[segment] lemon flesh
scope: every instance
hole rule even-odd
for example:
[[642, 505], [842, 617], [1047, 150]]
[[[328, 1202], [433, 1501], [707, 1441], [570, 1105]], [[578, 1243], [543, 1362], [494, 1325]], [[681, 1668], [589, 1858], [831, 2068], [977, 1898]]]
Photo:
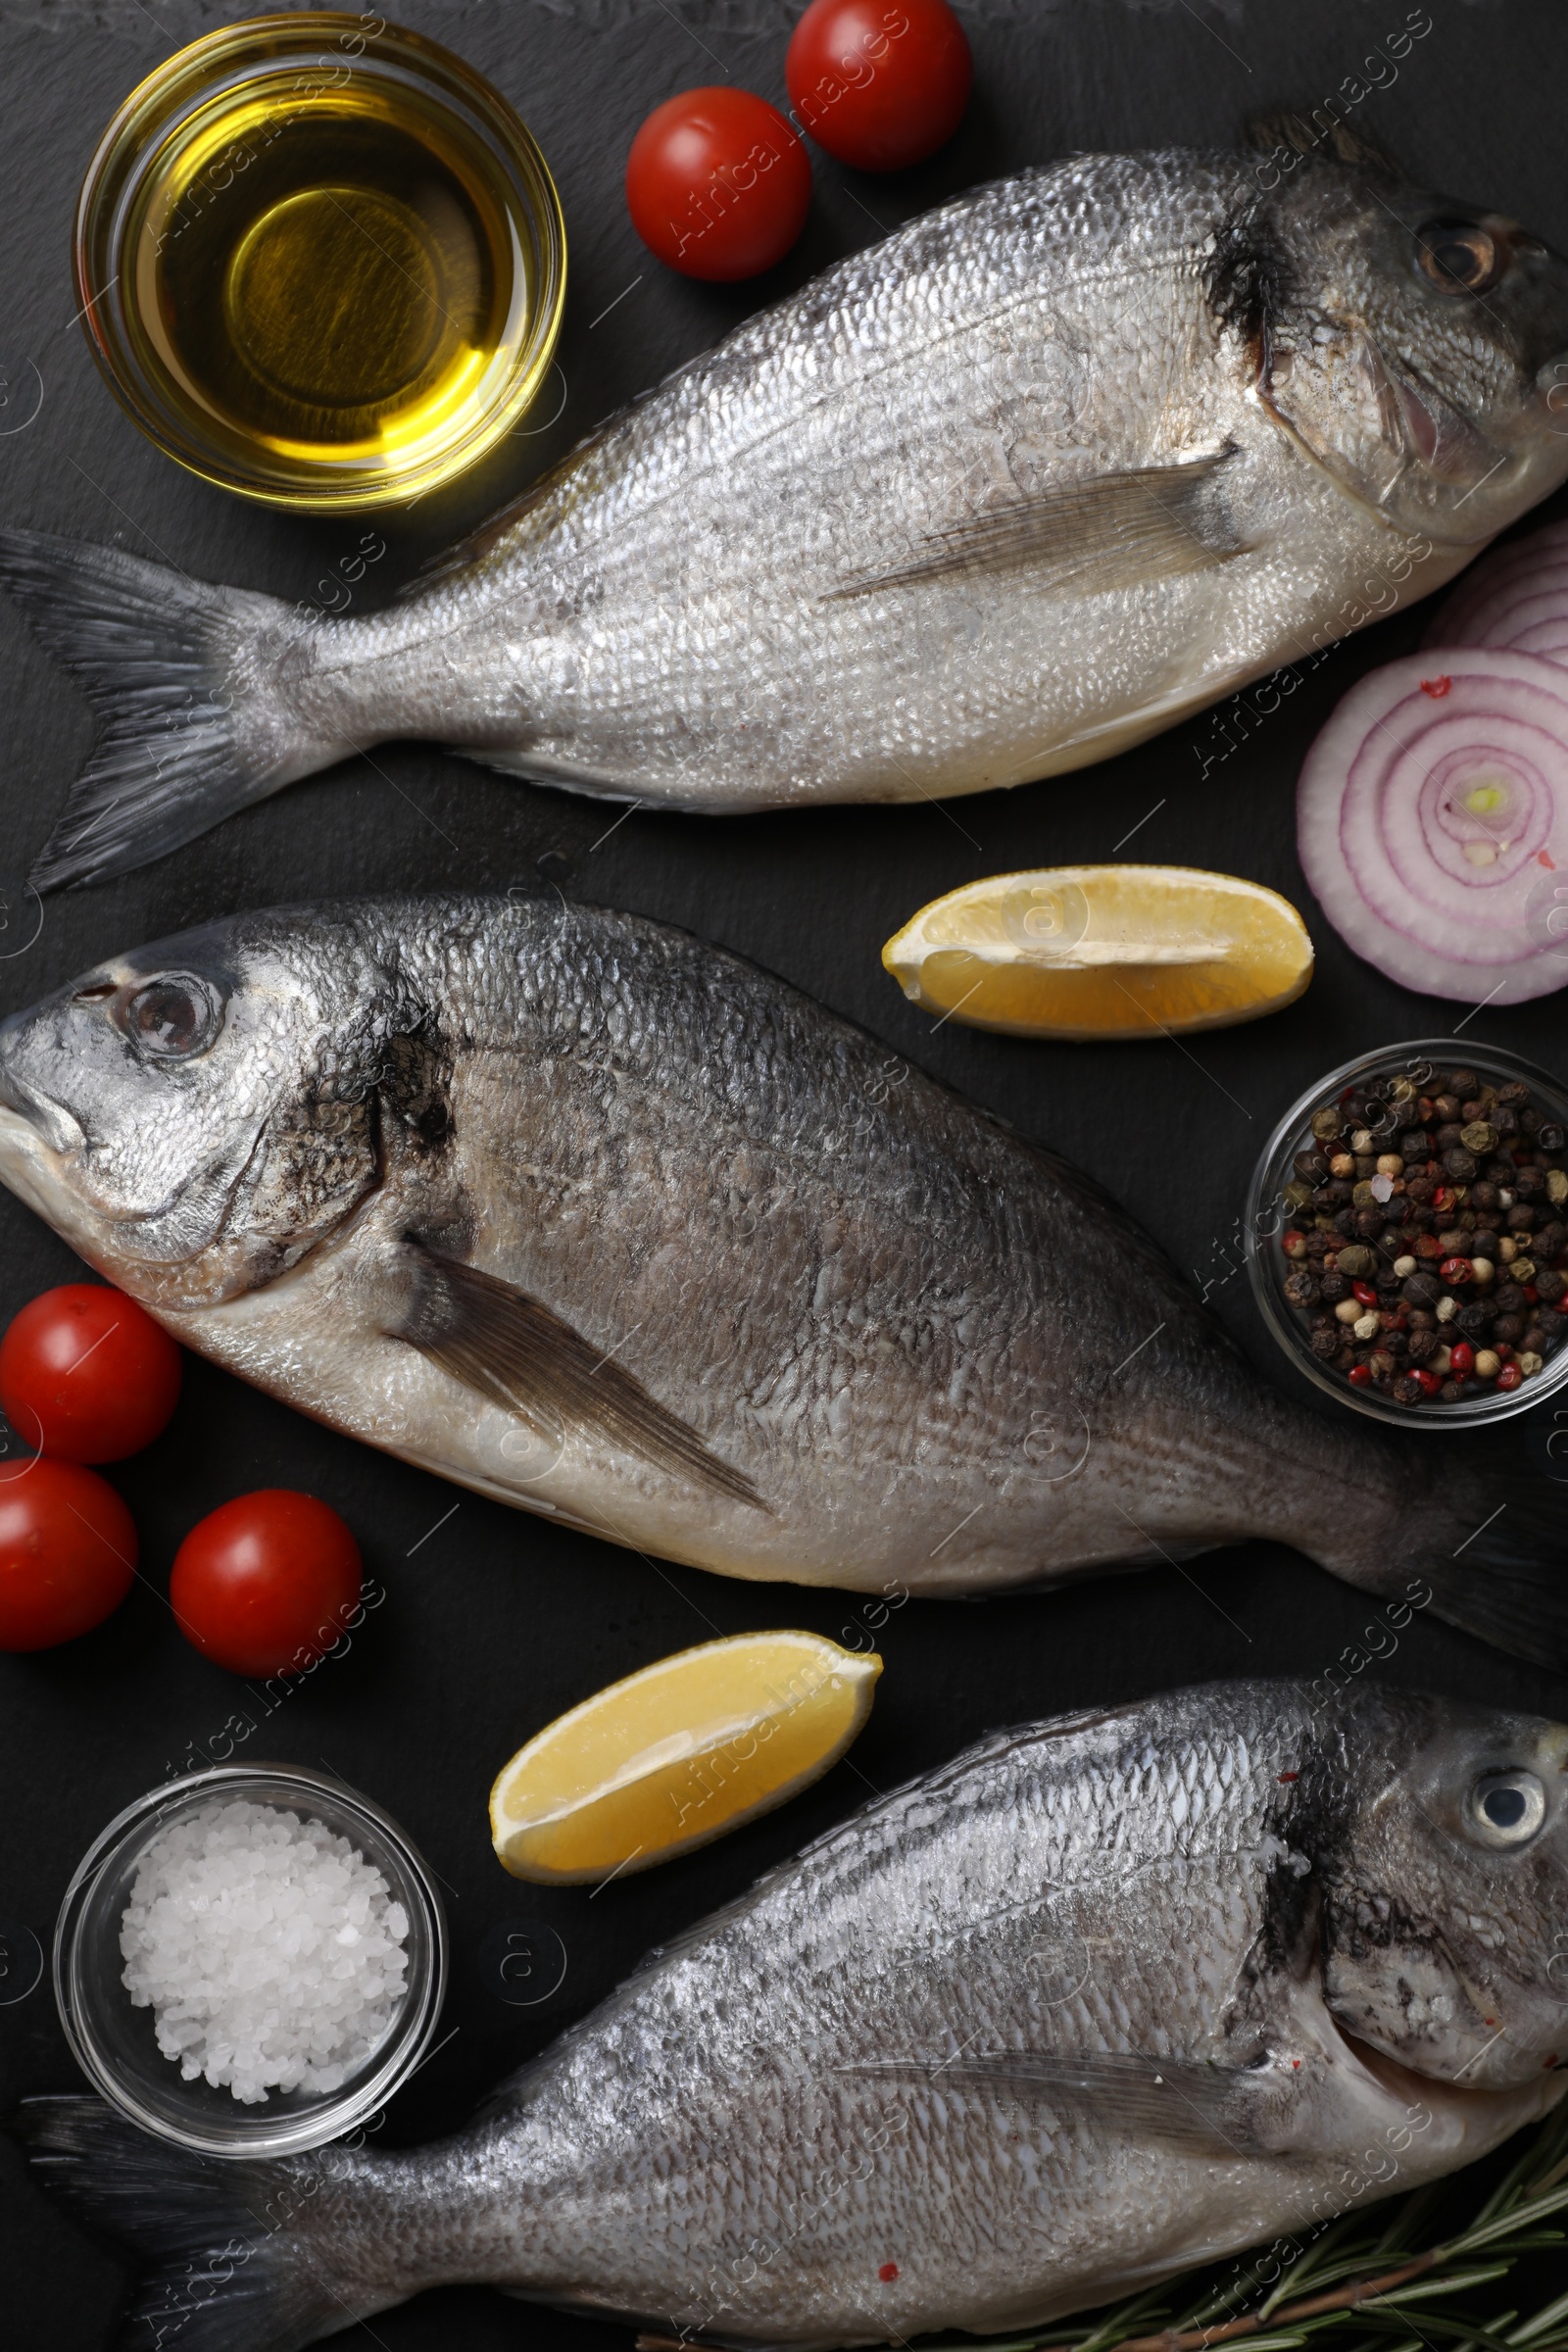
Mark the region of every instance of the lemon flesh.
[[577, 1883], [644, 1868], [691, 1849], [779, 1804], [825, 1773], [842, 1756], [868, 1717], [882, 1661], [805, 1632], [776, 1632], [724, 1638], [658, 1662], [597, 1693], [547, 1727], [514, 1756], [495, 1782], [490, 1798], [491, 1835], [499, 1858], [513, 1876], [540, 1883]]
[[1031, 1037], [1076, 1041], [1171, 1035], [1253, 1019], [1288, 1004], [1307, 988], [1313, 965], [1312, 944], [1298, 910], [1278, 893], [1237, 877], [1179, 867], [1107, 863], [1029, 871], [975, 881], [926, 906], [883, 949], [883, 963], [913, 1003], [959, 1023]]

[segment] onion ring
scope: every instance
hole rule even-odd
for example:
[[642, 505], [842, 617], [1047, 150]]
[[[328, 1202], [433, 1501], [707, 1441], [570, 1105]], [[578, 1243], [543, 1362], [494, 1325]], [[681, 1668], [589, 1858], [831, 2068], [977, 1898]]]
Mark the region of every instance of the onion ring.
[[1423, 639], [1424, 646], [1487, 645], [1533, 653], [1568, 665], [1568, 522], [1561, 522], [1510, 542], [1487, 556], [1463, 574], [1455, 591], [1442, 606]]
[[1525, 1002], [1568, 984], [1568, 665], [1535, 654], [1451, 643], [1372, 671], [1346, 696], [1314, 743], [1301, 772], [1298, 803], [1298, 849], [1303, 871], [1328, 919], [1357, 954], [1397, 982], [1421, 992], [1473, 1004]]

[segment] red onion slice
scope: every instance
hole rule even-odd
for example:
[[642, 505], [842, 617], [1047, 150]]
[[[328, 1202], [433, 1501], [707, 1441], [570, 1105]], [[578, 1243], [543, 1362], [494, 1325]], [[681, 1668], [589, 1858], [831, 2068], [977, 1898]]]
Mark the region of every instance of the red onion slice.
[[1329, 920], [1356, 953], [1407, 988], [1468, 1003], [1513, 1004], [1546, 994], [1568, 983], [1568, 669], [1539, 656], [1489, 647], [1446, 646], [1386, 665], [1365, 677], [1346, 696], [1308, 753], [1298, 794], [1298, 848], [1303, 870]]
[[1483, 644], [1534, 652], [1545, 659], [1559, 660], [1568, 649], [1568, 523], [1558, 523], [1510, 544], [1484, 558], [1461, 577], [1458, 587], [1440, 609], [1423, 639], [1426, 646]]

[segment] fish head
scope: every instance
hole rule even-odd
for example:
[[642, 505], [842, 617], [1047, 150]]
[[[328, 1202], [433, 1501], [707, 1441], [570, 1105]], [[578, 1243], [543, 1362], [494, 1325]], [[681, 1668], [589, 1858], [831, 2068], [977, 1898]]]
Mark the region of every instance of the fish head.
[[0, 1027], [0, 1175], [93, 1265], [154, 1310], [197, 1307], [236, 1296], [284, 1270], [347, 1217], [379, 1178], [377, 1089], [393, 1033], [409, 1022], [384, 970], [349, 922], [284, 910], [206, 926], [106, 961]]
[[1501, 2089], [1529, 2084], [1568, 2056], [1568, 1727], [1529, 1716], [1396, 1699], [1360, 1710], [1346, 1755], [1353, 1788], [1344, 1844], [1322, 1864], [1320, 1934], [1324, 1998], [1337, 2023], [1360, 2041], [1416, 2074], [1464, 2088]]
[[1568, 262], [1507, 215], [1410, 185], [1398, 173], [1351, 146], [1352, 163], [1322, 153], [1290, 159], [1283, 149], [1257, 175], [1268, 184], [1219, 232], [1212, 283], [1222, 309], [1247, 326], [1259, 396], [1272, 415], [1338, 483], [1400, 533], [1449, 548], [1479, 547], [1568, 477]]

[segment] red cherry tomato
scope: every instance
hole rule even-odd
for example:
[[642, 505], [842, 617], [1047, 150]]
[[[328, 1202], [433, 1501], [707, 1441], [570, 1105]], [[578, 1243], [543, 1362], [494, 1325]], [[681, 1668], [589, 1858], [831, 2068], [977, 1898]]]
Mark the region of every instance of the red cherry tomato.
[[123, 1600], [132, 1581], [139, 1550], [136, 1530], [128, 1509], [114, 1488], [88, 1468], [40, 1457], [0, 1464], [0, 1651], [34, 1651], [75, 1639], [99, 1624]]
[[797, 24], [786, 56], [786, 80], [793, 107], [812, 138], [842, 162], [869, 172], [897, 171], [925, 159], [954, 135], [964, 111], [972, 84], [971, 57], [963, 29], [946, 0], [813, 0]]
[[331, 1649], [346, 1629], [362, 1593], [362, 1560], [351, 1531], [334, 1511], [310, 1495], [285, 1490], [264, 1490], [237, 1497], [210, 1514], [189, 1533], [175, 1556], [169, 1594], [179, 1628], [204, 1655], [238, 1674], [265, 1676], [305, 1670]]
[[686, 92], [665, 102], [647, 118], [633, 140], [626, 167], [626, 197], [634, 228], [657, 258], [685, 274], [717, 283], [743, 279], [775, 266], [795, 243], [807, 219], [811, 189], [810, 166], [801, 136], [778, 111], [753, 92], [713, 85]]
[[172, 1414], [179, 1393], [182, 1357], [178, 1346], [140, 1305], [120, 1291], [97, 1284], [72, 1284], [40, 1294], [17, 1314], [0, 1342], [0, 1407], [23, 1440], [55, 1459], [86, 1464], [117, 1460], [140, 1450], [161, 1433]]

